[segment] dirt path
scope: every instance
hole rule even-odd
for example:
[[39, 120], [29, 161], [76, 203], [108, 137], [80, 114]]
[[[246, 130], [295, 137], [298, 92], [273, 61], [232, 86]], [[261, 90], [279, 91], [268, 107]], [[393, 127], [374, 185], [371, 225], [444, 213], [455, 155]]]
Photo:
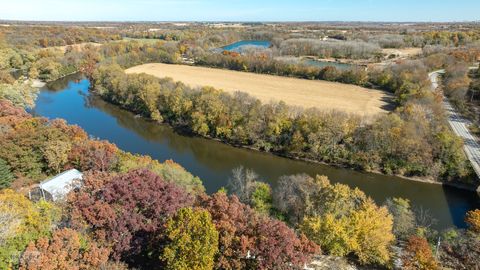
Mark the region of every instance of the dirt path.
[[383, 91], [370, 89], [352, 85], [322, 81], [314, 80], [306, 80], [284, 77], [226, 70], [191, 66], [162, 64], [146, 64], [127, 69], [126, 73], [145, 73], [160, 77], [170, 77], [193, 87], [210, 86], [229, 92], [242, 91], [259, 98], [263, 102], [278, 101], [282, 100], [289, 105], [300, 106], [305, 108], [314, 107], [326, 110], [337, 110], [367, 116], [386, 112], [390, 105], [391, 95]]

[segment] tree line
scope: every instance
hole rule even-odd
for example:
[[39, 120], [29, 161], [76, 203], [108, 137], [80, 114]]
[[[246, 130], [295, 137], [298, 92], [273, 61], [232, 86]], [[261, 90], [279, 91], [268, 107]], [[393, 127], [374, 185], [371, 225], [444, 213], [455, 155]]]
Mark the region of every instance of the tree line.
[[[104, 99], [121, 107], [159, 122], [166, 122], [175, 127], [202, 136], [219, 139], [227, 143], [275, 153], [286, 156], [342, 165], [369, 171], [379, 171], [389, 174], [430, 177], [436, 179], [462, 179], [470, 173], [467, 161], [462, 151], [462, 143], [452, 133], [444, 123], [440, 113], [431, 113], [438, 108], [425, 106], [431, 98], [427, 92], [418, 91], [418, 86], [410, 82], [403, 82], [402, 95], [406, 95], [404, 105], [396, 112], [379, 116], [371, 121], [336, 111], [327, 112], [314, 109], [303, 110], [290, 107], [282, 102], [263, 104], [257, 99], [244, 93], [229, 94], [209, 87], [193, 89], [179, 82], [175, 82], [170, 79], [160, 79], [144, 74], [125, 74], [121, 67], [115, 65], [101, 65], [92, 75], [92, 89]], [[407, 74], [416, 74], [413, 69]], [[409, 95], [416, 98], [407, 99]]]

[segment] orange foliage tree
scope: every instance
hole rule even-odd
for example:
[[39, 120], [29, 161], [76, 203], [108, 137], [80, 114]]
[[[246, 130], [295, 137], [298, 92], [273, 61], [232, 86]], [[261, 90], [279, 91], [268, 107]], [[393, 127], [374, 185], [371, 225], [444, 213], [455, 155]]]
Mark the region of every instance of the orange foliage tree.
[[402, 261], [403, 261], [403, 269], [410, 270], [433, 270], [438, 269], [437, 263], [432, 253], [432, 251], [426, 239], [417, 236], [413, 236], [409, 238]]
[[465, 221], [469, 226], [469, 229], [473, 231], [473, 232], [480, 233], [480, 209], [476, 209], [478, 210], [474, 210], [470, 211], [466, 214]]
[[106, 265], [110, 251], [106, 248], [100, 248], [93, 242], [89, 241], [81, 236], [78, 232], [70, 229], [63, 229], [55, 232], [51, 240], [45, 237], [39, 239], [36, 243], [31, 242], [22, 256], [19, 270], [45, 270], [68, 269], [80, 269], [84, 270], [95, 269], [100, 269]]

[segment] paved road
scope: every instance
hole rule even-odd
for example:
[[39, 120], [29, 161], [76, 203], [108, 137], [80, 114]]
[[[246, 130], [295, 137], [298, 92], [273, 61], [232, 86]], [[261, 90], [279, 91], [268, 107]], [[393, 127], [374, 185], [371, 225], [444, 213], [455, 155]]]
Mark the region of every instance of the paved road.
[[[480, 178], [480, 145], [476, 137], [469, 132], [468, 126], [472, 124], [469, 120], [465, 118], [455, 111], [455, 110], [445, 97], [443, 99], [443, 105], [447, 113], [448, 117], [448, 121], [453, 131], [460, 137], [464, 140], [464, 150], [472, 165], [478, 177]], [[432, 83], [432, 90], [435, 90], [439, 85], [439, 76], [445, 73], [445, 70], [440, 70], [432, 72], [428, 75]], [[478, 67], [470, 67], [474, 69]]]

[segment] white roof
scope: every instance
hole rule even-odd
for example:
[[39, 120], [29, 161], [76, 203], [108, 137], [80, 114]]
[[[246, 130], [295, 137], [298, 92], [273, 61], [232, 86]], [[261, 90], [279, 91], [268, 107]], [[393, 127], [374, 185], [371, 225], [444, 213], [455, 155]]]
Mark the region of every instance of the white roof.
[[44, 181], [39, 184], [40, 188], [47, 192], [51, 194], [52, 198], [54, 201], [65, 198], [68, 193], [75, 188], [80, 186], [80, 181], [77, 180], [82, 180], [82, 176], [83, 176], [81, 172], [75, 169], [71, 169]]

